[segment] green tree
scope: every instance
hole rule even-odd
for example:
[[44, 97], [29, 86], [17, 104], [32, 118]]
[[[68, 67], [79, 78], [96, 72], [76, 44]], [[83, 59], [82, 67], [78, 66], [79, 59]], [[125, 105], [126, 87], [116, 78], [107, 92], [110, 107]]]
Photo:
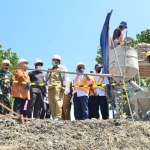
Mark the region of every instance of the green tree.
[[150, 43], [150, 29], [146, 29], [146, 30], [141, 31], [141, 33], [136, 34], [136, 38], [135, 41], [132, 37], [131, 40], [130, 44], [133, 48], [136, 44], [143, 43]]
[[136, 35], [137, 41], [139, 43], [150, 43], [150, 29], [146, 29], [146, 30], [141, 31], [141, 33]]
[[[102, 56], [101, 49], [99, 47], [97, 50], [97, 55], [95, 59], [95, 60], [98, 64], [102, 64]], [[94, 71], [90, 71], [90, 73], [94, 73]]]
[[[11, 49], [12, 48], [8, 48], [7, 50], [2, 49], [4, 48], [2, 44], [0, 44], [0, 65], [1, 65], [3, 60], [8, 59], [10, 61], [11, 65], [12, 66], [16, 66], [17, 63], [19, 58], [18, 57], [16, 52], [12, 52]], [[13, 109], [14, 99], [12, 96], [10, 101], [11, 107], [11, 109]], [[10, 70], [13, 74], [15, 70], [10, 69]]]
[[102, 64], [102, 53], [100, 48], [98, 48], [97, 51], [97, 55], [95, 59], [95, 60], [98, 64]]
[[[1, 64], [3, 60], [8, 59], [10, 61], [11, 65], [12, 66], [16, 66], [18, 59], [19, 59], [16, 52], [12, 52], [11, 48], [9, 48], [6, 50], [2, 49], [4, 48], [2, 44], [0, 44], [0, 64]], [[13, 72], [12, 73], [15, 71], [11, 70], [9, 70]]]

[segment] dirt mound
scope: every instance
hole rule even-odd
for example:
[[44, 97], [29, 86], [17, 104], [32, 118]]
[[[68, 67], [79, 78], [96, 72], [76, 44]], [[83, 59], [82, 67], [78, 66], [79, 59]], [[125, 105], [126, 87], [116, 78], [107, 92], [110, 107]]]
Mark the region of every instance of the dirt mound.
[[16, 121], [11, 119], [4, 119], [0, 118], [0, 150], [55, 150], [53, 149], [62, 150], [106, 150], [111, 149], [115, 150], [120, 149], [124, 150], [127, 149], [150, 149], [150, 122], [136, 122], [133, 124], [129, 121], [123, 121], [121, 124], [120, 120], [111, 120], [103, 121], [94, 119], [90, 120], [80, 121], [61, 121], [57, 122], [50, 120], [35, 120], [31, 122], [27, 122], [23, 125]]

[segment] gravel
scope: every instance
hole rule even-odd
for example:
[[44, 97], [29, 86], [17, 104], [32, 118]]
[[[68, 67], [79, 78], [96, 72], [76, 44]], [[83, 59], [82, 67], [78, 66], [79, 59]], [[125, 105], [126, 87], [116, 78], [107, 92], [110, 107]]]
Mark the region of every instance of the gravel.
[[82, 121], [54, 121], [49, 119], [45, 120], [36, 119], [32, 121], [25, 122], [25, 124], [21, 124], [18, 120], [0, 118], [0, 150], [59, 150], [121, 150], [141, 150], [139, 149], [145, 150], [150, 149], [150, 121], [137, 121], [133, 123], [131, 121], [123, 120], [121, 123], [120, 120], [112, 120], [114, 119], [106, 120], [89, 119]]

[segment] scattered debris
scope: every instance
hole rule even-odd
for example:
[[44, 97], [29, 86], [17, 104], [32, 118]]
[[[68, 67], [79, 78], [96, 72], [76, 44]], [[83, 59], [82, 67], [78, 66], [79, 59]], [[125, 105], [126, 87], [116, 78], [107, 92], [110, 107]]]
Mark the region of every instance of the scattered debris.
[[36, 120], [26, 122], [22, 125], [18, 120], [10, 119], [0, 118], [0, 150], [59, 150], [99, 150], [101, 149], [106, 150], [110, 149], [111, 150], [116, 150], [137, 149], [135, 150], [142, 149], [150, 149], [150, 121], [140, 121], [134, 122], [134, 125], [131, 121], [123, 120], [121, 123], [120, 120], [99, 120], [95, 119], [80, 121], [54, 121], [49, 119], [45, 120], [35, 119]]

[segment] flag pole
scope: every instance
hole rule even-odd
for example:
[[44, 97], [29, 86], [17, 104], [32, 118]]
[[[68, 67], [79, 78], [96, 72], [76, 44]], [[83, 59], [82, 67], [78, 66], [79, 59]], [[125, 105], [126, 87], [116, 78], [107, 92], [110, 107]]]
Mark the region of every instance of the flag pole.
[[[108, 58], [109, 58], [109, 54], [110, 46], [110, 19], [109, 21], [108, 34]], [[110, 18], [111, 17], [113, 10], [111, 10], [110, 14]], [[109, 59], [108, 60], [108, 72], [109, 70]]]
[[[109, 21], [108, 33], [108, 37], [109, 45], [108, 43], [109, 49], [110, 51], [110, 21]], [[111, 16], [113, 11], [114, 10], [111, 10], [110, 15]], [[108, 56], [109, 56], [109, 55], [108, 54]]]
[[[109, 71], [109, 58], [110, 44], [110, 21], [109, 19], [108, 33], [108, 73]], [[110, 86], [110, 96], [112, 100], [112, 109], [113, 119], [115, 117], [114, 112], [114, 108], [115, 102], [113, 98], [112, 97], [112, 91], [113, 89], [112, 88], [114, 87]], [[113, 10], [111, 10], [110, 14], [110, 18], [111, 17]], [[112, 79], [109, 79], [109, 83], [110, 81]], [[108, 94], [109, 94], [109, 93], [108, 92]], [[115, 98], [116, 98], [116, 97], [115, 96]]]

